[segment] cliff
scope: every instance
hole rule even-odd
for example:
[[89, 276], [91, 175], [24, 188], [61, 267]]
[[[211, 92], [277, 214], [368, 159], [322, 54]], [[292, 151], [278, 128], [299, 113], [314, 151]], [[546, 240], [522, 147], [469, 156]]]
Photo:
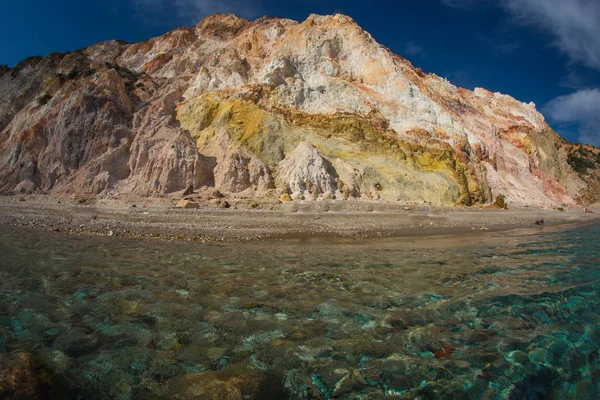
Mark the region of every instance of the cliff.
[[542, 206], [596, 202], [600, 196], [600, 150], [589, 146], [570, 144], [553, 131], [532, 103], [524, 104], [511, 97], [482, 89], [464, 90], [433, 74], [427, 74], [381, 45], [347, 16], [311, 16], [302, 23], [284, 19], [264, 18], [251, 22], [232, 15], [211, 15], [192, 28], [181, 28], [142, 43], [104, 42], [76, 52], [26, 59], [11, 69], [0, 68], [0, 191], [7, 193], [39, 190], [52, 193], [97, 195], [109, 192], [129, 192], [143, 196], [208, 186], [233, 196], [261, 197], [288, 194], [294, 199], [358, 198], [468, 205], [490, 203], [500, 193], [512, 204]]

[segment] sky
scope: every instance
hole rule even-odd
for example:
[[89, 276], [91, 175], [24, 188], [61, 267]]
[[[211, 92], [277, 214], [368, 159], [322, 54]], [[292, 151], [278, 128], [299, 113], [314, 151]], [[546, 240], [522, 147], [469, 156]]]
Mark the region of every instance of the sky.
[[252, 20], [264, 16], [284, 17], [300, 21], [305, 20], [311, 13], [326, 14], [342, 13], [350, 16], [379, 42], [424, 70], [447, 78], [456, 85], [470, 89], [480, 87], [508, 94], [524, 102], [534, 102], [553, 128], [570, 141], [600, 145], [600, 0], [373, 0], [369, 2], [362, 0], [53, 0], [21, 0], [6, 2], [0, 15], [0, 63], [12, 66], [28, 56], [76, 50], [100, 41], [115, 39], [136, 42], [160, 35], [177, 27], [194, 25], [207, 15], [217, 12], [231, 12]]

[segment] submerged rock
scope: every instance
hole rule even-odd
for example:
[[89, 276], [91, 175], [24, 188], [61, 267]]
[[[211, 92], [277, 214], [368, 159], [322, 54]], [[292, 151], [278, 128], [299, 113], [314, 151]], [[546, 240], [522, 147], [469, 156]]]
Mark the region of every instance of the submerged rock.
[[8, 400], [27, 399], [45, 399], [50, 398], [50, 386], [52, 382], [52, 377], [49, 371], [37, 360], [30, 353], [14, 352], [6, 354], [0, 354], [0, 398]]
[[213, 371], [197, 374], [188, 374], [171, 379], [166, 385], [167, 389], [166, 394], [169, 398], [191, 400], [195, 399], [200, 400], [235, 400], [254, 399], [265, 376], [261, 371], [249, 369], [243, 366], [233, 366], [223, 372], [217, 372]]

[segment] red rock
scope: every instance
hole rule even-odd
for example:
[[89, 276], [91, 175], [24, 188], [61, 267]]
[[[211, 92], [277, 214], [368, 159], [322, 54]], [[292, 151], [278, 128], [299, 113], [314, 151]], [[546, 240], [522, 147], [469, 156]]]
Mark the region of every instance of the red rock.
[[440, 349], [434, 352], [434, 356], [439, 359], [451, 358], [456, 349], [456, 347], [450, 345], [444, 344], [440, 344]]

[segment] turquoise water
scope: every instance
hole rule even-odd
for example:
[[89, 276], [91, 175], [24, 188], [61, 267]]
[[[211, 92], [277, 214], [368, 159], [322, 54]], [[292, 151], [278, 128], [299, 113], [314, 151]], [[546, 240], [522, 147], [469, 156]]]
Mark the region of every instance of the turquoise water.
[[600, 224], [560, 231], [551, 229], [437, 238], [405, 238], [364, 241], [298, 240], [233, 244], [208, 244], [128, 240], [104, 237], [83, 237], [0, 226], [0, 354], [20, 351], [33, 354], [52, 374], [52, 397], [87, 399], [156, 399], [160, 398], [355, 399], [600, 399]]

